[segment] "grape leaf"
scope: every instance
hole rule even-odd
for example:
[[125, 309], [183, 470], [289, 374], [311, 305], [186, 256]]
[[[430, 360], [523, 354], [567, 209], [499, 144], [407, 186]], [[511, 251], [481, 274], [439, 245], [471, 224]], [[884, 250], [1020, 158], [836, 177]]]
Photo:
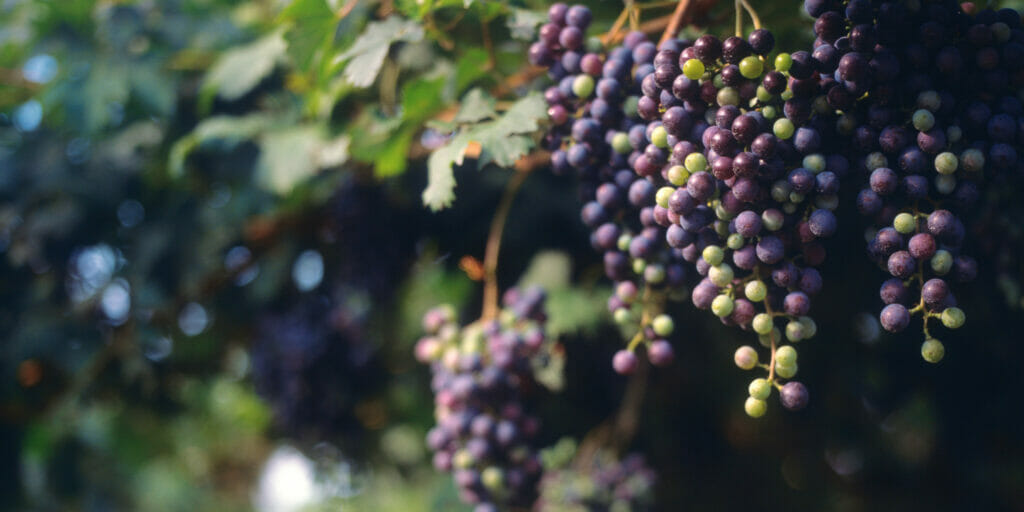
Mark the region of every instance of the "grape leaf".
[[473, 88], [463, 99], [460, 109], [454, 119], [458, 123], [473, 123], [496, 117], [497, 113], [494, 108], [495, 104], [494, 98], [479, 88]]
[[519, 158], [527, 153], [534, 145], [533, 139], [527, 135], [539, 129], [538, 120], [546, 114], [545, 102], [539, 94], [533, 93], [516, 102], [497, 119], [464, 126], [458, 135], [452, 138], [449, 143], [434, 151], [428, 160], [428, 185], [422, 195], [423, 203], [434, 211], [440, 210], [450, 205], [454, 198], [455, 181], [452, 166], [463, 162], [466, 148], [472, 141], [481, 145], [481, 153], [477, 160], [480, 168], [492, 162], [504, 167], [510, 166]]
[[230, 101], [239, 99], [254, 88], [273, 71], [277, 64], [284, 60], [287, 44], [279, 31], [268, 35], [250, 44], [227, 51], [217, 61], [207, 73], [203, 80], [201, 104], [208, 105], [215, 95]]
[[398, 41], [415, 42], [420, 41], [424, 34], [422, 27], [413, 21], [402, 19], [396, 16], [391, 16], [383, 21], [369, 23], [362, 34], [351, 47], [339, 56], [339, 60], [348, 62], [343, 73], [346, 80], [353, 85], [359, 87], [367, 87], [373, 83], [382, 65], [391, 45]]
[[315, 54], [319, 51], [329, 49], [332, 41], [337, 23], [334, 13], [325, 0], [294, 0], [280, 12], [278, 21], [291, 21], [293, 25], [284, 36], [288, 42], [288, 52], [300, 69], [307, 69]]

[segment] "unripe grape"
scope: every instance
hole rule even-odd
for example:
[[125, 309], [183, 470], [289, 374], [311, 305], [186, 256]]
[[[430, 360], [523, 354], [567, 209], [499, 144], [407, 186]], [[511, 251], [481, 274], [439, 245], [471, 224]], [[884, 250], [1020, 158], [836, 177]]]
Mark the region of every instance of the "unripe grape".
[[684, 161], [684, 166], [691, 174], [707, 170], [707, 165], [708, 163], [706, 157], [702, 153], [694, 152], [687, 155]]
[[666, 279], [666, 271], [663, 265], [659, 264], [652, 264], [645, 267], [643, 273], [644, 280], [652, 284], [660, 284]]
[[940, 175], [935, 177], [934, 183], [937, 191], [942, 194], [945, 195], [951, 194], [955, 189], [957, 183], [955, 177], [951, 175]]
[[726, 243], [727, 247], [733, 250], [737, 250], [742, 248], [746, 244], [743, 236], [738, 233], [733, 233], [729, 235]]
[[670, 183], [677, 186], [681, 186], [685, 185], [690, 173], [684, 166], [678, 165], [673, 165], [667, 172], [667, 177]]
[[790, 53], [781, 53], [776, 56], [774, 63], [775, 70], [778, 71], [784, 72], [789, 70], [792, 64], [792, 59]]
[[651, 133], [650, 139], [652, 144], [660, 148], [668, 148], [667, 130], [662, 126], [657, 126]]
[[691, 80], [698, 80], [705, 74], [705, 65], [698, 59], [689, 59], [682, 65], [682, 71], [685, 76]]
[[966, 172], [979, 172], [984, 168], [985, 160], [984, 154], [980, 150], [971, 148], [973, 149], [968, 149], [961, 153], [960, 160], [960, 165]]
[[[767, 288], [763, 281], [756, 280], [755, 281], [751, 281], [746, 284], [744, 291], [747, 298], [752, 301], [757, 302], [764, 300], [767, 294]], [[769, 321], [770, 323], [770, 316]]]
[[921, 354], [924, 360], [931, 363], [938, 363], [944, 356], [944, 346], [939, 340], [933, 339], [928, 339], [921, 345]]
[[655, 199], [657, 205], [667, 209], [669, 206], [669, 200], [672, 195], [676, 189], [673, 187], [666, 186], [658, 189], [656, 194]]
[[757, 334], [766, 335], [772, 331], [774, 324], [771, 315], [764, 313], [758, 313], [752, 321], [752, 327]]
[[504, 475], [501, 469], [490, 465], [481, 472], [481, 482], [485, 487], [493, 492], [502, 489], [504, 482]]
[[750, 370], [756, 367], [759, 361], [758, 354], [754, 348], [746, 345], [738, 348], [734, 354], [734, 361], [736, 366], [744, 370]]
[[752, 79], [759, 77], [763, 71], [763, 64], [760, 59], [754, 56], [747, 56], [741, 60], [738, 66], [740, 70], [740, 72], [745, 78]]
[[797, 352], [792, 346], [787, 345], [777, 348], [775, 357], [776, 363], [785, 366], [791, 366], [797, 363]]
[[912, 117], [912, 123], [915, 129], [921, 132], [926, 132], [934, 126], [935, 122], [934, 116], [930, 111], [923, 109], [915, 111]]
[[798, 342], [805, 338], [805, 334], [804, 325], [798, 321], [794, 320], [787, 323], [785, 333], [788, 340], [792, 342]]
[[961, 327], [965, 322], [965, 314], [962, 309], [955, 307], [949, 307], [942, 311], [940, 318], [944, 326], [951, 329], [956, 329]]
[[798, 369], [798, 365], [794, 364], [790, 366], [776, 364], [775, 369], [777, 375], [782, 378], [788, 379], [794, 377], [796, 374]]
[[802, 316], [797, 320], [802, 324], [803, 328], [803, 339], [808, 339], [814, 337], [817, 331], [816, 323], [811, 317], [807, 316]]
[[617, 325], [626, 325], [630, 323], [634, 322], [635, 318], [630, 310], [626, 308], [617, 308], [613, 314], [613, 319]]
[[612, 139], [612, 146], [613, 150], [620, 154], [629, 154], [633, 149], [630, 144], [628, 135], [622, 131], [614, 135]]
[[760, 400], [765, 400], [770, 396], [772, 387], [771, 383], [767, 380], [763, 378], [759, 378], [752, 380], [748, 387], [748, 391], [750, 396]]
[[716, 266], [720, 264], [724, 257], [724, 251], [720, 247], [713, 245], [708, 245], [702, 252], [702, 257], [710, 266]]
[[934, 164], [936, 170], [939, 174], [946, 175], [950, 175], [956, 172], [959, 163], [956, 155], [950, 152], [942, 152], [935, 157]]
[[708, 278], [716, 285], [722, 287], [726, 286], [733, 281], [734, 272], [728, 264], [723, 263], [713, 267], [709, 271]]
[[788, 139], [793, 136], [795, 129], [793, 122], [787, 118], [780, 118], [773, 123], [773, 132], [775, 136], [781, 139]]
[[711, 309], [714, 314], [719, 317], [725, 317], [731, 314], [734, 309], [734, 300], [726, 295], [719, 295], [712, 301]]
[[744, 407], [746, 414], [753, 418], [763, 417], [767, 410], [767, 403], [763, 400], [758, 399], [751, 396], [747, 398]]
[[632, 237], [629, 233], [624, 233], [618, 238], [617, 243], [617, 248], [621, 251], [628, 251], [630, 246], [632, 242]]
[[651, 325], [656, 334], [663, 337], [671, 335], [674, 330], [674, 324], [673, 320], [669, 315], [661, 314], [654, 318]]
[[896, 230], [898, 232], [902, 234], [908, 234], [913, 232], [916, 228], [916, 222], [914, 216], [909, 213], [903, 212], [896, 215], [893, 222], [893, 226]]
[[595, 87], [594, 79], [589, 75], [585, 74], [581, 74], [574, 79], [572, 85], [572, 90], [573, 94], [580, 98], [589, 98], [593, 92]]
[[953, 263], [953, 257], [947, 250], [939, 249], [931, 259], [930, 262], [931, 267], [934, 272], [939, 275], [944, 275], [948, 273], [952, 267]]

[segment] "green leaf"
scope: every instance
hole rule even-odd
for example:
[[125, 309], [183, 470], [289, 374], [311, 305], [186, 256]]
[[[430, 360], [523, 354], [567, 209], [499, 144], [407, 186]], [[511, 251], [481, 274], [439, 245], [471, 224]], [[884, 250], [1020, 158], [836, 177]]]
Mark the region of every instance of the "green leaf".
[[319, 168], [318, 157], [322, 146], [321, 129], [314, 126], [300, 126], [266, 133], [261, 137], [260, 144], [261, 152], [257, 163], [256, 180], [265, 189], [281, 195], [287, 194], [299, 183], [314, 175]]
[[275, 32], [247, 45], [227, 51], [217, 61], [204, 77], [200, 103], [208, 107], [215, 95], [229, 101], [237, 100], [255, 88], [262, 80], [268, 76], [283, 59], [287, 45], [280, 32]]
[[408, 152], [417, 128], [411, 125], [402, 130], [391, 138], [389, 145], [378, 155], [374, 165], [375, 176], [379, 178], [384, 178], [402, 174], [406, 170], [408, 159]]
[[454, 120], [460, 123], [473, 123], [496, 117], [497, 113], [494, 108], [496, 100], [480, 88], [474, 88], [464, 97], [459, 111]]
[[526, 41], [531, 41], [535, 37], [536, 31], [536, 27], [546, 21], [546, 15], [540, 12], [531, 10], [514, 8], [511, 16], [507, 17], [507, 25], [513, 38]]
[[471, 139], [465, 135], [461, 135], [452, 139], [449, 143], [433, 152], [428, 159], [428, 184], [422, 195], [423, 203], [434, 211], [438, 211], [451, 205], [455, 198], [454, 190], [456, 185], [452, 166], [463, 162], [464, 151]]
[[462, 91], [474, 82], [482, 77], [487, 75], [486, 67], [488, 59], [487, 53], [484, 49], [474, 47], [469, 49], [458, 58], [455, 75], [455, 86], [458, 92]]
[[515, 103], [497, 119], [467, 126], [446, 145], [434, 151], [428, 160], [428, 185], [422, 195], [423, 202], [435, 212], [450, 205], [454, 199], [455, 180], [451, 165], [462, 163], [466, 148], [472, 142], [480, 143], [481, 153], [478, 159], [478, 165], [482, 167], [492, 162], [504, 167], [510, 166], [534, 146], [533, 138], [523, 135], [536, 131], [539, 127], [538, 120], [546, 114], [546, 105], [539, 93], [532, 93]]
[[442, 93], [445, 83], [445, 77], [438, 77], [434, 78], [422, 78], [410, 81], [402, 88], [402, 112], [403, 120], [418, 123], [428, 118], [443, 108]]
[[284, 36], [287, 41], [287, 51], [300, 69], [307, 69], [317, 52], [329, 50], [333, 41], [337, 21], [334, 13], [325, 0], [294, 0], [281, 11], [278, 20], [291, 22], [292, 26]]
[[378, 74], [391, 45], [398, 41], [415, 42], [422, 40], [424, 33], [422, 27], [414, 21], [404, 20], [396, 16], [392, 16], [381, 22], [370, 22], [362, 34], [349, 49], [339, 56], [339, 60], [348, 62], [343, 73], [347, 81], [356, 87], [366, 87], [372, 84]]

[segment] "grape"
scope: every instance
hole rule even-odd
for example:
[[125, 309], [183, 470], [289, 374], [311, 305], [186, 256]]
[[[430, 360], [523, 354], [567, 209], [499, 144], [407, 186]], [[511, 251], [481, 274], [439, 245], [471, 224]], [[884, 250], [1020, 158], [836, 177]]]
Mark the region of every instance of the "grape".
[[763, 416], [767, 411], [767, 403], [763, 400], [749, 396], [744, 405], [745, 412], [752, 418], [758, 418]]
[[749, 346], [743, 346], [736, 350], [734, 357], [734, 361], [737, 367], [746, 370], [750, 370], [756, 367], [758, 363], [758, 355], [755, 349]]
[[794, 411], [800, 410], [806, 407], [809, 401], [809, 394], [806, 387], [801, 382], [791, 381], [784, 384], [780, 390], [780, 400], [784, 407], [789, 410]]
[[763, 378], [758, 378], [751, 381], [749, 385], [748, 390], [750, 396], [759, 400], [765, 400], [770, 396], [772, 387], [768, 380]]
[[938, 363], [944, 356], [945, 351], [942, 343], [935, 339], [928, 339], [921, 345], [921, 354], [924, 360], [930, 363]]
[[899, 332], [907, 328], [910, 322], [910, 313], [902, 304], [894, 303], [886, 306], [882, 311], [879, 318], [880, 322], [884, 329], [891, 332]]

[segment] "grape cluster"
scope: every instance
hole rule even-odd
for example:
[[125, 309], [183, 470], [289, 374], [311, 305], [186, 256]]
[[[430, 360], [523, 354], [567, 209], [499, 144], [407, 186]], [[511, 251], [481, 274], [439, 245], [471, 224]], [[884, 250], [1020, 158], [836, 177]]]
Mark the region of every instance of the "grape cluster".
[[[586, 25], [563, 24], [562, 12], [583, 12], [586, 7], [555, 5], [529, 53], [531, 63], [548, 67], [550, 77], [559, 83], [545, 91], [552, 127], [546, 138], [555, 172], [576, 172], [581, 178], [585, 204], [580, 216], [592, 231], [592, 245], [604, 254], [605, 272], [617, 285], [608, 305], [618, 323], [636, 328], [637, 334], [626, 349], [616, 353], [612, 364], [619, 373], [631, 373], [639, 363], [633, 350], [643, 343], [653, 364], [666, 364], [672, 360], [672, 346], [663, 338], [672, 333], [672, 320], [661, 313], [665, 299], [679, 297], [691, 285], [690, 298], [696, 307], [709, 310], [724, 323], [753, 331], [773, 353], [783, 341], [796, 342], [814, 336], [817, 326], [808, 315], [812, 296], [822, 289], [822, 278], [816, 267], [826, 258], [822, 240], [836, 233], [839, 183], [850, 171], [844, 139], [837, 136], [838, 106], [854, 99], [827, 94], [834, 82], [820, 79], [812, 63], [801, 55], [778, 54], [769, 66], [767, 57], [774, 45], [774, 36], [764, 28], [753, 31], [748, 38], [703, 36], [693, 41], [670, 39], [658, 47], [639, 32], [626, 35], [623, 45], [602, 53], [596, 43], [583, 50], [565, 31], [575, 34]], [[772, 387], [796, 374], [795, 349], [792, 358], [770, 358], [766, 367]], [[748, 369], [759, 366], [756, 348], [747, 346], [737, 354], [737, 364]], [[748, 412], [764, 411], [763, 393], [748, 401]], [[806, 400], [782, 401], [802, 405]], [[588, 14], [573, 19], [589, 20]]]
[[463, 501], [476, 505], [477, 512], [529, 506], [536, 497], [536, 486], [541, 474], [541, 464], [531, 442], [539, 429], [539, 420], [528, 414], [523, 403], [527, 391], [535, 386], [532, 363], [545, 344], [544, 325], [546, 319], [544, 308], [545, 294], [538, 287], [525, 290], [510, 289], [503, 298], [503, 308], [497, 319], [480, 321], [460, 329], [453, 308], [443, 305], [426, 313], [423, 322], [427, 335], [418, 341], [415, 348], [417, 358], [422, 362], [431, 364], [437, 424], [427, 435], [427, 443], [434, 452], [433, 464], [439, 470], [452, 472]]
[[942, 0], [921, 3], [850, 1], [845, 6], [820, 0], [806, 0], [805, 9], [815, 18], [816, 54], [823, 50], [840, 55], [833, 79], [850, 96], [860, 99], [845, 107], [840, 132], [854, 140], [853, 152], [864, 175], [863, 189], [857, 197], [857, 208], [875, 224], [868, 245], [868, 255], [890, 274], [878, 292], [885, 305], [879, 316], [882, 327], [891, 332], [906, 330], [914, 314], [922, 315], [925, 341], [921, 349], [924, 360], [937, 363], [944, 355], [944, 346], [929, 333], [929, 319], [938, 319], [946, 328], [960, 328], [966, 317], [958, 306], [951, 285], [973, 280], [977, 274], [976, 260], [963, 253], [966, 231], [963, 219], [975, 206], [983, 188], [1001, 174], [1015, 174], [1024, 168], [1024, 161], [1014, 148], [1024, 142], [1020, 93], [1024, 80], [1024, 34], [1019, 13], [1010, 9], [969, 14], [957, 2]]
[[540, 495], [533, 509], [539, 512], [604, 512], [653, 510], [654, 497], [653, 493], [656, 477], [654, 471], [646, 465], [644, 458], [638, 454], [629, 454], [620, 460], [608, 451], [598, 451], [584, 464], [546, 470], [540, 485]]

